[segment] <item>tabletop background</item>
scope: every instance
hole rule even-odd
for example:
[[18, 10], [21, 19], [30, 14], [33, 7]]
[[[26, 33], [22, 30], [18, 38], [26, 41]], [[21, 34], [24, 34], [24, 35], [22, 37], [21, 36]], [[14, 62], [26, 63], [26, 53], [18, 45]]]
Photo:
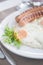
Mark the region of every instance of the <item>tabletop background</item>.
[[[6, 49], [6, 50], [12, 57], [16, 62], [17, 65], [43, 65], [43, 60], [39, 59], [41, 60], [35, 59], [25, 58], [11, 53], [11, 52]], [[11, 13], [15, 11], [15, 9], [16, 8], [12, 7], [8, 9], [0, 12], [0, 21], [1, 23], [3, 19]], [[0, 65], [11, 65], [5, 60], [7, 59], [3, 60], [0, 59]], [[1, 0], [0, 0], [1, 3], [3, 1]]]

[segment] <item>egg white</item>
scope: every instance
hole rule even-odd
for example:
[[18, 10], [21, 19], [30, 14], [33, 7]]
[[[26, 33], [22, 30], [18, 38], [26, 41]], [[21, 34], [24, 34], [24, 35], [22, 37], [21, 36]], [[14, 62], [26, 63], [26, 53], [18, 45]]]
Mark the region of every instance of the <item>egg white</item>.
[[[43, 19], [43, 18], [39, 18], [41, 19], [37, 19], [35, 20], [31, 23], [26, 24], [25, 26], [21, 27], [17, 24], [15, 28], [16, 28], [17, 31], [22, 30], [26, 30], [27, 34], [27, 36], [25, 38], [21, 39], [22, 43], [25, 45], [36, 48], [42, 48], [42, 43], [41, 43], [35, 39], [38, 38], [39, 40], [39, 35], [38, 35], [40, 32], [40, 36], [41, 34], [40, 30], [41, 32], [43, 30], [40, 25], [37, 24]], [[43, 41], [42, 40], [42, 42], [43, 42]]]

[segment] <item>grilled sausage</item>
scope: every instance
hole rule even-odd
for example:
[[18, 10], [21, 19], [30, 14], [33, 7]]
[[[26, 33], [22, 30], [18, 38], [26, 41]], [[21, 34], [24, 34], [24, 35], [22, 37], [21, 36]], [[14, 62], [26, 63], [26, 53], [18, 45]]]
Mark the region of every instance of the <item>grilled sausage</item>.
[[17, 23], [18, 22], [20, 26], [24, 26], [26, 23], [31, 22], [35, 19], [39, 18], [39, 17], [43, 16], [43, 6], [38, 6], [40, 7], [35, 7], [28, 10], [24, 12], [18, 16], [16, 18]]

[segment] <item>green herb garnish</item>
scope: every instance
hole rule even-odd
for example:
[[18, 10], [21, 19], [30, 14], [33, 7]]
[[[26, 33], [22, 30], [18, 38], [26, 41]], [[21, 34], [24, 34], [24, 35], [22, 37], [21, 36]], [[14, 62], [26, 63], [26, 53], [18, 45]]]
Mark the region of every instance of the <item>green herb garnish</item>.
[[4, 42], [11, 44], [12, 43], [17, 47], [19, 48], [21, 46], [21, 42], [20, 39], [17, 39], [17, 32], [13, 31], [12, 29], [7, 26], [5, 28], [4, 36], [3, 34], [4, 40]]

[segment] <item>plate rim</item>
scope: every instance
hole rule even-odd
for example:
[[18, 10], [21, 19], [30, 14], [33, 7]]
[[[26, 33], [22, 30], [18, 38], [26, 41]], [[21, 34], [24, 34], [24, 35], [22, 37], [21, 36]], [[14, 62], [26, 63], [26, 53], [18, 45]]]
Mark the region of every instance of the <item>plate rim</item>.
[[[26, 57], [29, 58], [39, 59], [43, 59], [43, 53], [41, 53], [41, 55], [36, 56], [38, 55], [33, 53], [29, 56], [28, 56], [20, 54], [15, 53], [16, 54], [20, 56]], [[0, 27], [6, 19], [14, 14], [15, 12], [12, 13], [3, 19], [1, 23], [0, 22]], [[14, 52], [9, 49], [4, 45], [3, 46], [13, 53], [14, 53]], [[3, 44], [2, 41], [1, 43]], [[15, 11], [17, 12], [19, 11]], [[0, 39], [0, 41], [1, 41], [1, 40]], [[32, 56], [32, 54], [33, 54], [33, 55]]]

